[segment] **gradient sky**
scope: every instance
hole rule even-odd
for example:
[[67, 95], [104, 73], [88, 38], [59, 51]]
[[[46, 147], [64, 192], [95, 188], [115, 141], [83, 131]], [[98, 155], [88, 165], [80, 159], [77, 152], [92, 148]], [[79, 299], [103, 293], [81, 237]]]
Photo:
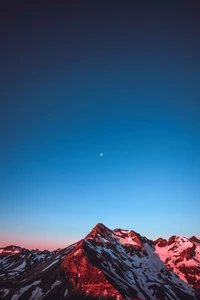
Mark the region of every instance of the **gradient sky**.
[[132, 229], [152, 239], [162, 236], [167, 238], [172, 235], [200, 236], [200, 54], [200, 1], [167, 1], [69, 1], [65, 1], [42, 1], [42, 5], [36, 1], [32, 6], [21, 6], [15, 3], [0, 8], [1, 60], [0, 75], [1, 89], [0, 128], [0, 246], [15, 244], [28, 248], [53, 249], [66, 246], [84, 237], [99, 221], [112, 229], [117, 228]]

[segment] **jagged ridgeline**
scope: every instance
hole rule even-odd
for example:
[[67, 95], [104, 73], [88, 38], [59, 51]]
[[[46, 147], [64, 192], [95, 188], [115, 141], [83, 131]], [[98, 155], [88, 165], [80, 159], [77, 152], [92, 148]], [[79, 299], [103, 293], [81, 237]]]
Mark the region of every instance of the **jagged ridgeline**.
[[97, 224], [85, 238], [68, 247], [50, 252], [48, 251], [30, 250], [14, 246], [10, 246], [0, 249], [0, 299], [9, 300], [38, 300], [43, 299], [48, 300], [75, 299], [99, 299], [103, 300], [110, 299], [120, 300], [125, 299], [144, 299], [155, 300], [160, 299], [179, 300], [200, 299], [200, 242], [196, 237], [188, 238], [177, 236], [173, 236], [167, 240], [160, 238], [155, 241], [150, 240], [131, 230], [125, 230], [119, 229], [111, 230], [102, 224]]

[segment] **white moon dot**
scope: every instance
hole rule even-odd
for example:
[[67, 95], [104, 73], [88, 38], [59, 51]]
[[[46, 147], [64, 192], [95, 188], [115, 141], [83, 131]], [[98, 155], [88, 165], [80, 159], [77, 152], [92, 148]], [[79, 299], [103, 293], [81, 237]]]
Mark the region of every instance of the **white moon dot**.
[[103, 153], [100, 153], [101, 158], [103, 155]]

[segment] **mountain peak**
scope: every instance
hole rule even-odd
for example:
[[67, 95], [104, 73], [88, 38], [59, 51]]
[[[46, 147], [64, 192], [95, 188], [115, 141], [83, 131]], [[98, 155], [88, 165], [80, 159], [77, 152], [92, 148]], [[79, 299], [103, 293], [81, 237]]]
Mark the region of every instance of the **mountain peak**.
[[200, 259], [200, 244], [194, 236], [190, 239], [179, 236], [173, 236], [167, 240], [160, 238], [154, 242], [132, 230], [117, 229], [111, 230], [102, 223], [98, 223], [86, 237], [76, 243], [58, 251], [31, 251], [15, 246], [6, 247], [6, 253], [0, 252], [0, 299], [30, 299], [34, 300], [43, 299], [104, 299], [122, 300], [129, 299], [177, 299], [200, 300], [200, 277], [199, 273]]
[[106, 229], [107, 231], [107, 229], [111, 230], [102, 223], [97, 223], [95, 227], [93, 228]]
[[6, 253], [14, 253], [12, 254], [17, 253], [18, 253], [22, 251], [23, 250], [25, 249], [18, 246], [12, 245], [9, 246], [7, 246], [3, 248], [1, 248], [1, 252]]
[[108, 235], [108, 234], [112, 233], [112, 230], [107, 227], [102, 223], [97, 223], [95, 227], [92, 230], [85, 238], [86, 239], [90, 238], [94, 238], [95, 239], [97, 235], [104, 236]]

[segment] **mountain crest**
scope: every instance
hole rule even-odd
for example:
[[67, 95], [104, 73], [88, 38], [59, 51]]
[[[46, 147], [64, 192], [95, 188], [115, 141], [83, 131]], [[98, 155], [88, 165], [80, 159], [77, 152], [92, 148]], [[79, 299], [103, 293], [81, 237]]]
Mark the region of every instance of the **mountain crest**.
[[89, 239], [95, 239], [99, 236], [106, 237], [112, 233], [112, 230], [111, 230], [102, 223], [98, 223], [92, 230], [85, 238], [86, 240]]
[[189, 239], [191, 242], [195, 242], [200, 244], [200, 239], [196, 238], [198, 237], [193, 236]]
[[121, 300], [145, 299], [149, 300], [174, 299], [200, 300], [200, 244], [194, 236], [190, 239], [178, 236], [173, 236], [167, 240], [161, 238], [153, 242], [132, 230], [116, 229], [112, 230], [99, 222], [85, 238], [68, 247], [50, 252], [46, 251], [28, 251], [22, 248], [14, 246], [3, 248], [3, 252], [0, 251], [0, 299], [9, 300], [25, 299], [34, 300], [83, 300], [88, 299]]

